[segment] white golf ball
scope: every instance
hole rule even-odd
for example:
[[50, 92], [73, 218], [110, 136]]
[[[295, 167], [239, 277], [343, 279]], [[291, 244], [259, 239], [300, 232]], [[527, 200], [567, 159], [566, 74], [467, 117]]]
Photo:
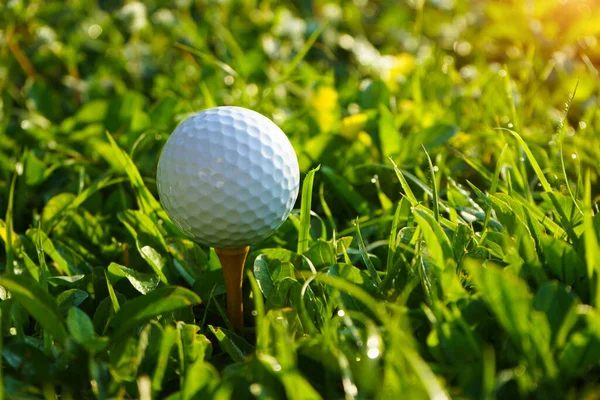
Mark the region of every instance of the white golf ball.
[[217, 248], [235, 248], [254, 244], [272, 233], [286, 220], [296, 201], [300, 184], [298, 160], [291, 144], [286, 136], [276, 124], [259, 113], [241, 107], [216, 107], [194, 114], [179, 125], [170, 137], [164, 147], [158, 163], [157, 182], [160, 200], [171, 219], [181, 230], [197, 242]]

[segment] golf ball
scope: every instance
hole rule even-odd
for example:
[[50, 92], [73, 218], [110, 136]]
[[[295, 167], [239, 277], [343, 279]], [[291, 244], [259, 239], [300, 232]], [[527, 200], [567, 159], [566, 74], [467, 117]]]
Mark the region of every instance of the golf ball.
[[193, 115], [180, 124], [169, 138], [163, 149], [158, 163], [157, 182], [161, 203], [172, 220], [181, 230], [197, 242], [217, 248], [233, 248], [251, 245], [263, 239], [277, 229], [286, 219], [294, 206], [299, 190], [299, 165], [294, 149], [283, 131], [267, 117], [248, 109], [228, 106], [208, 109]]

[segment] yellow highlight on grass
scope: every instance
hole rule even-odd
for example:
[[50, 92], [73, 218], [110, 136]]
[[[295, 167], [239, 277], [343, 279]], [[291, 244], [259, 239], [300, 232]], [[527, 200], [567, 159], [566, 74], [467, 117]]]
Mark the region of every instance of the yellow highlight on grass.
[[360, 132], [361, 132], [368, 121], [369, 116], [365, 113], [359, 113], [343, 118], [342, 123], [341, 129], [340, 131], [341, 135], [349, 139], [355, 139]]
[[336, 110], [338, 107], [338, 94], [335, 88], [327, 86], [321, 86], [314, 92], [310, 102], [313, 114], [322, 132], [327, 132], [331, 130], [336, 122], [337, 116]]
[[414, 70], [415, 64], [415, 60], [414, 56], [408, 53], [402, 53], [398, 55], [386, 57], [386, 64], [381, 75], [382, 79], [386, 84], [390, 90], [394, 92], [398, 90], [399, 87], [398, 82], [405, 78]]

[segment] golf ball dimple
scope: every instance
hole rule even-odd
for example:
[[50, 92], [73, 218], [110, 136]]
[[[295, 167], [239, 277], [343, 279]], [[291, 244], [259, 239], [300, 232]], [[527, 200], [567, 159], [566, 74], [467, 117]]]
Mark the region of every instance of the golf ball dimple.
[[163, 148], [158, 164], [157, 179], [158, 190], [161, 202], [174, 223], [197, 242], [217, 248], [235, 248], [255, 244], [276, 230], [287, 218], [297, 198], [300, 182], [298, 161], [293, 148], [287, 137], [277, 125], [259, 113], [241, 107], [216, 107], [194, 114], [177, 127]]

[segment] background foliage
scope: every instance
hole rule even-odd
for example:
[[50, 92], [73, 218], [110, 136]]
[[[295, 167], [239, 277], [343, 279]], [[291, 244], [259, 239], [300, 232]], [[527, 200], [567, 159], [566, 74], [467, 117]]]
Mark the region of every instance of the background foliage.
[[[599, 128], [600, 3], [590, 0], [468, 1], [464, 0], [323, 2], [259, 1], [37, 1], [10, 0], [0, 3], [0, 265], [6, 266], [0, 278], [1, 384], [9, 398], [288, 398], [293, 399], [352, 398], [600, 398], [600, 304]], [[256, 109], [279, 124], [294, 144], [306, 182], [295, 212], [276, 234], [251, 250], [245, 285], [247, 330], [233, 333], [226, 318], [222, 275], [214, 251], [189, 242], [172, 224], [157, 201], [154, 174], [161, 147], [177, 124], [194, 112], [217, 105], [236, 105]]]

